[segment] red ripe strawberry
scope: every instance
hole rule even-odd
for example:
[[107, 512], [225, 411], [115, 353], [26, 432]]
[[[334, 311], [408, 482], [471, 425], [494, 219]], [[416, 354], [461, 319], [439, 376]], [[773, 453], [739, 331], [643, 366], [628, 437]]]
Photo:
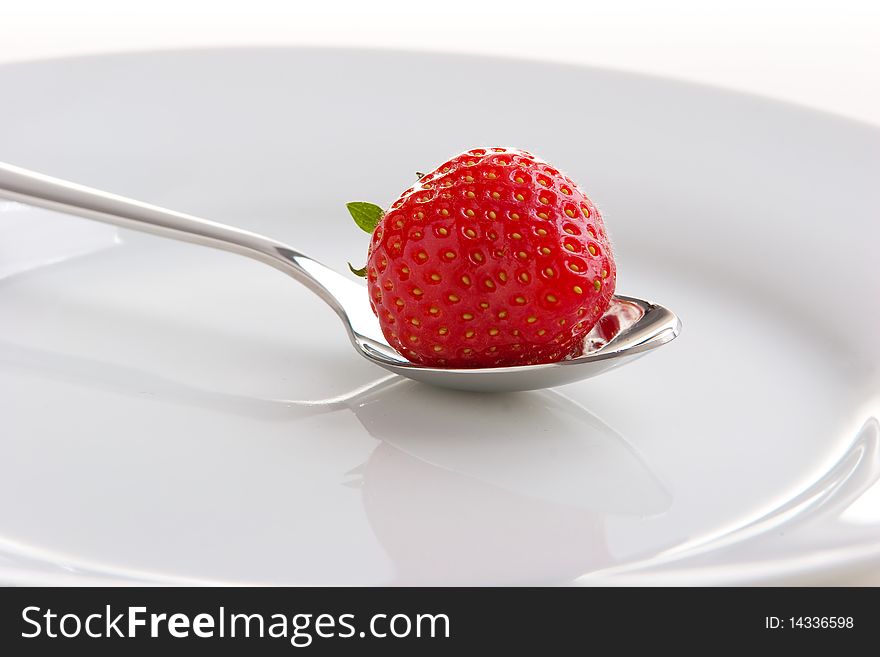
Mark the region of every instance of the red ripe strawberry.
[[390, 345], [414, 363], [437, 367], [466, 368], [536, 364], [561, 360], [577, 351], [586, 335], [607, 309], [615, 289], [616, 267], [600, 213], [574, 182], [547, 163], [524, 151], [509, 148], [476, 148], [456, 156], [406, 190], [387, 212], [364, 202], [348, 204], [356, 223], [372, 234], [367, 266], [358, 273], [367, 276], [371, 305]]

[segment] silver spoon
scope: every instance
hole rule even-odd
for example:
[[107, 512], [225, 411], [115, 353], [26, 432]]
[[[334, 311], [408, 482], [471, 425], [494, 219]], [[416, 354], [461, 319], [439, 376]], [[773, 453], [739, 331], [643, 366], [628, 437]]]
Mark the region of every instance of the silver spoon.
[[305, 285], [329, 305], [341, 319], [357, 352], [372, 362], [396, 374], [436, 386], [473, 391], [509, 391], [548, 388], [592, 377], [631, 361], [678, 336], [681, 324], [676, 315], [662, 306], [632, 297], [616, 296], [609, 310], [585, 340], [583, 353], [575, 358], [551, 364], [475, 369], [443, 369], [426, 367], [411, 363], [389, 346], [370, 307], [364, 286], [280, 242], [253, 233], [68, 182], [0, 162], [0, 197], [160, 236], [221, 249], [249, 257], [275, 267]]

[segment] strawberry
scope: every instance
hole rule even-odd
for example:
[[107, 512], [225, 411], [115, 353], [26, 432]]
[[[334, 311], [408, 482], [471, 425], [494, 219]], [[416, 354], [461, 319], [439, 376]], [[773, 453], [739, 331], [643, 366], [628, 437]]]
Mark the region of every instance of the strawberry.
[[421, 178], [385, 211], [369, 203], [349, 203], [348, 207], [357, 224], [372, 234], [366, 268], [353, 272], [366, 276], [371, 306], [390, 345], [411, 361], [426, 366], [457, 368], [510, 366], [555, 362], [577, 352], [585, 336], [608, 309], [615, 288], [616, 266], [601, 214], [574, 182], [547, 163], [522, 150], [510, 148], [476, 148], [457, 156]]

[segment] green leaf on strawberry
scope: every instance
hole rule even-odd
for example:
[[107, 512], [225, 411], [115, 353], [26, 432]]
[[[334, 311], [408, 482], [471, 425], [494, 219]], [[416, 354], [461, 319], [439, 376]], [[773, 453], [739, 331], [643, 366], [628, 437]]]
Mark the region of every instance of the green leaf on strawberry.
[[[381, 208], [374, 204], [366, 202], [350, 202], [345, 204], [357, 226], [366, 232], [372, 234], [385, 213]], [[352, 271], [358, 272], [352, 268]]]
[[366, 264], [363, 268], [358, 269], [354, 267], [351, 263], [348, 263], [349, 268], [352, 273], [362, 278], [366, 278], [367, 274], [367, 268]]

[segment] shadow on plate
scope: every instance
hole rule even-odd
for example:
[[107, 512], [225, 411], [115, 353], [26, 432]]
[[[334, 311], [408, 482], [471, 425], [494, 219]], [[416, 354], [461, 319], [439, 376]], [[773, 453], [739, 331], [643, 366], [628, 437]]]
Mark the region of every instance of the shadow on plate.
[[394, 584], [462, 584], [475, 581], [496, 583], [566, 581], [586, 572], [614, 564], [614, 555], [606, 540], [605, 519], [610, 516], [646, 517], [661, 514], [670, 507], [672, 496], [625, 439], [581, 405], [556, 391], [480, 394], [436, 389], [391, 375], [337, 398], [318, 400], [263, 399], [206, 390], [122, 366], [8, 344], [0, 344], [0, 360], [5, 366], [25, 369], [34, 374], [142, 399], [149, 390], [149, 400], [288, 424], [323, 413], [351, 412], [370, 435], [380, 441], [364, 464], [345, 474], [345, 485], [361, 489], [366, 518], [395, 567]]

